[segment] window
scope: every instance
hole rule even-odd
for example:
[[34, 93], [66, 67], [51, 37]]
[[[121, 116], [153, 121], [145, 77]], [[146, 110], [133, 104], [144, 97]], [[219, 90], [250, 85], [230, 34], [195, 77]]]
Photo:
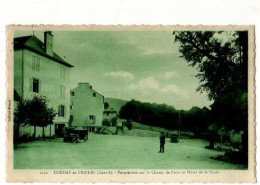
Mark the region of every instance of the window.
[[71, 92], [71, 96], [74, 96], [75, 94], [75, 92]]
[[65, 98], [65, 86], [61, 85], [60, 86], [60, 98]]
[[93, 115], [89, 115], [89, 119], [91, 120], [95, 120], [95, 116]]
[[64, 66], [60, 66], [60, 79], [65, 80], [65, 67]]
[[71, 104], [70, 109], [73, 109], [73, 106]]
[[96, 93], [93, 93], [93, 97], [96, 97]]
[[35, 56], [33, 56], [32, 59], [32, 70], [36, 71], [40, 71], [40, 58], [39, 58]]
[[39, 79], [33, 78], [32, 83], [32, 91], [36, 93], [39, 93]]
[[60, 105], [58, 108], [58, 116], [60, 117], [64, 117], [65, 107], [64, 105]]

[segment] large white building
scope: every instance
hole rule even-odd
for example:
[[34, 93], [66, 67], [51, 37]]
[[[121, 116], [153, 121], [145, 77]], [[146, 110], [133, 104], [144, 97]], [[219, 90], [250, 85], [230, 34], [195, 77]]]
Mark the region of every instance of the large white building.
[[95, 128], [98, 127], [102, 126], [103, 115], [104, 107], [104, 96], [95, 91], [89, 83], [78, 83], [78, 87], [75, 88], [71, 90], [71, 113], [72, 125], [70, 126], [80, 126], [87, 127], [89, 131], [95, 131]]
[[[14, 38], [14, 54], [13, 58], [14, 64], [14, 95], [15, 100], [20, 98], [25, 99], [30, 99], [36, 95], [45, 96], [49, 100], [48, 105], [56, 110], [57, 114], [54, 120], [54, 124], [45, 128], [45, 135], [48, 136], [53, 135], [62, 136], [66, 126], [68, 126], [70, 115], [70, 70], [73, 66], [64, 60], [53, 51], [53, 35], [50, 31], [44, 33], [44, 42], [43, 42], [33, 35], [24, 37]], [[25, 135], [31, 136], [33, 133], [33, 128], [29, 126], [19, 128], [20, 135]], [[41, 136], [42, 132], [42, 128], [37, 128], [36, 136]]]

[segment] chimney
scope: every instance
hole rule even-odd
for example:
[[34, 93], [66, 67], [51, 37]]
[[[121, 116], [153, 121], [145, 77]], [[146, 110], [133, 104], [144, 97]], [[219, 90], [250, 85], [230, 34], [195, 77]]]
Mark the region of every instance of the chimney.
[[77, 84], [79, 85], [78, 86], [82, 88], [87, 88], [92, 89], [92, 87], [89, 83], [81, 82]]
[[45, 50], [47, 54], [47, 55], [52, 56], [53, 56], [53, 36], [51, 31], [48, 31], [44, 32], [44, 42]]

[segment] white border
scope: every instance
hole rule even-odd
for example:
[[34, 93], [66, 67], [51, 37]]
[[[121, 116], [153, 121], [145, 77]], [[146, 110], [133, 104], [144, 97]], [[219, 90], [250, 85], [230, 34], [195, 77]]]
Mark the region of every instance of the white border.
[[[251, 24], [256, 25], [256, 46], [260, 45], [259, 34], [260, 2], [257, 0], [162, 0], [158, 1], [150, 0], [97, 0], [93, 1], [79, 0], [74, 1], [66, 0], [13, 0], [6, 1], [2, 0], [0, 2], [0, 81], [0, 111], [1, 124], [0, 131], [0, 144], [4, 149], [5, 141], [5, 107], [5, 67], [5, 26], [9, 24], [94, 24], [113, 25], [117, 24], [132, 25], [151, 24], [174, 25], [178, 24], [185, 25], [210, 25]], [[5, 153], [3, 150], [0, 154], [0, 179], [1, 185], [5, 180]], [[257, 46], [256, 50], [256, 63], [257, 69], [259, 68], [259, 48]], [[256, 72], [257, 79], [260, 79], [258, 70]], [[257, 97], [256, 109], [258, 108], [259, 100]], [[259, 88], [257, 88], [257, 96], [259, 94]], [[257, 123], [259, 119], [259, 114], [257, 114]], [[259, 80], [257, 80], [257, 87], [259, 86]], [[257, 134], [259, 129], [257, 125]]]

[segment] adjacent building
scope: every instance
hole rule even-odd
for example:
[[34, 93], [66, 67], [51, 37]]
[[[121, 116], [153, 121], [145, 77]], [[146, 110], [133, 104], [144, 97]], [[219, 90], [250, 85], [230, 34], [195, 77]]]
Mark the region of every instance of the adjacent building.
[[106, 120], [104, 119], [111, 121], [112, 119], [117, 117], [118, 115], [117, 116], [117, 111], [112, 108], [108, 108], [110, 109], [106, 109], [105, 108], [104, 113], [103, 119]]
[[[30, 99], [36, 95], [44, 96], [49, 100], [48, 105], [56, 110], [57, 114], [54, 120], [54, 124], [45, 128], [45, 135], [50, 136], [54, 135], [62, 136], [66, 126], [68, 126], [70, 115], [70, 70], [73, 66], [65, 61], [62, 57], [58, 56], [53, 50], [53, 37], [52, 32], [48, 31], [44, 33], [44, 43], [34, 35], [16, 38], [14, 40], [14, 86], [14, 90], [15, 100], [21, 99]], [[19, 129], [21, 135], [28, 134], [30, 137], [33, 133], [33, 128], [27, 126]], [[41, 136], [42, 132], [42, 128], [38, 128], [35, 136]]]
[[104, 96], [99, 93], [93, 89], [91, 85], [88, 83], [78, 83], [77, 87], [71, 90], [71, 126], [82, 126], [87, 128], [91, 132], [95, 131], [96, 127], [98, 127], [102, 126], [103, 115], [104, 107]]

